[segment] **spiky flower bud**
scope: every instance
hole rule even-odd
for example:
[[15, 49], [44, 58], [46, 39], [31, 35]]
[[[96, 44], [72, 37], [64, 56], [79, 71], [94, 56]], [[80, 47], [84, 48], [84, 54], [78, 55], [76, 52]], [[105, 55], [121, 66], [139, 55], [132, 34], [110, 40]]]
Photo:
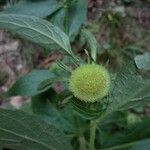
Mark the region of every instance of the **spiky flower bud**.
[[73, 95], [79, 99], [83, 101], [92, 103], [99, 100], [100, 99], [107, 95], [110, 85], [110, 78], [108, 73], [106, 69], [102, 66], [94, 64], [87, 64], [85, 65], [81, 65], [81, 66], [77, 68], [73, 71], [72, 72], [71, 76], [69, 80], [69, 88], [71, 92], [72, 90]]

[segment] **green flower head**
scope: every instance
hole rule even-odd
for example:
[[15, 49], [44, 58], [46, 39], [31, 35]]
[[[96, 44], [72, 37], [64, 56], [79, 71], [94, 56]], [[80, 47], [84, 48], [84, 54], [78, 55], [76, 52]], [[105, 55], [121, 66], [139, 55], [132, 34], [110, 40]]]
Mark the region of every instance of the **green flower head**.
[[71, 75], [69, 82], [69, 88], [71, 92], [72, 92], [74, 96], [81, 100], [86, 102], [90, 102], [92, 103], [99, 100], [100, 99], [107, 95], [110, 85], [110, 78], [108, 73], [106, 69], [102, 66], [94, 64], [85, 64], [87, 65], [82, 65], [74, 70]]

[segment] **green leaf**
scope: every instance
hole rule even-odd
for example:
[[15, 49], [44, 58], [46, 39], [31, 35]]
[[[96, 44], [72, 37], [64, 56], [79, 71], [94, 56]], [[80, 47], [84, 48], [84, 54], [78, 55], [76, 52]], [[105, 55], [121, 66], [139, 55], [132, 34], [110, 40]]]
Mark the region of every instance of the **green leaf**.
[[38, 119], [36, 116], [32, 116], [20, 111], [13, 111], [0, 109], [0, 148], [9, 148], [17, 150], [34, 150], [32, 149], [39, 150], [70, 150], [72, 149], [64, 134], [60, 131], [53, 125], [47, 123]]
[[28, 15], [35, 16], [39, 17], [44, 18], [49, 15], [53, 13], [60, 8], [60, 5], [58, 4], [56, 0], [43, 0], [45, 1], [41, 0], [35, 1], [34, 2], [26, 0], [21, 0], [20, 2], [16, 3], [16, 4], [9, 7], [7, 7], [0, 13], [3, 14], [11, 14]]
[[147, 140], [143, 140], [141, 141], [136, 143], [130, 150], [149, 150], [150, 148], [150, 139], [145, 139]]
[[[56, 92], [55, 92], [51, 89], [49, 90], [45, 93], [40, 94], [32, 97], [32, 105], [31, 105], [33, 113], [38, 114], [41, 119], [44, 120], [49, 123], [49, 121], [52, 125], [53, 124], [64, 131], [71, 132], [69, 133], [73, 132], [73, 128], [71, 124], [67, 121], [69, 120], [64, 119], [60, 113], [55, 107], [56, 106], [52, 105], [53, 101], [55, 101], [56, 97]], [[51, 101], [52, 103], [48, 102]]]
[[150, 104], [150, 95], [149, 91], [150, 87], [150, 80], [144, 80], [145, 84], [145, 86], [141, 89], [142, 90], [138, 92], [136, 96], [120, 108], [120, 109], [125, 110], [130, 108], [139, 107], [145, 106]]
[[133, 99], [121, 107], [120, 110], [125, 110], [137, 107], [147, 106], [150, 105], [150, 96], [144, 96], [146, 97], [141, 97]]
[[135, 57], [135, 61], [136, 65], [138, 68], [139, 69], [141, 69], [150, 70], [150, 53], [146, 52], [148, 53], [141, 54], [143, 55], [138, 55]]
[[70, 101], [71, 101], [71, 104], [75, 110], [78, 114], [79, 115], [84, 118], [89, 120], [97, 118], [99, 118], [104, 111], [106, 110], [108, 103], [107, 99], [103, 99], [102, 102], [96, 102], [92, 104], [91, 103], [81, 102], [83, 101], [76, 99], [78, 98], [73, 97]]
[[[76, 0], [72, 1], [68, 1], [68, 6], [63, 8], [63, 7], [59, 10], [51, 15], [50, 17], [50, 21], [54, 23], [53, 24], [58, 26], [59, 27], [64, 31], [66, 31], [71, 39], [71, 41], [74, 40], [75, 36], [78, 34], [79, 30], [80, 29], [82, 24], [84, 23], [86, 19], [87, 9], [87, 1], [85, 0]], [[68, 29], [65, 29], [66, 28]]]
[[96, 60], [98, 49], [99, 44], [98, 43], [96, 39], [92, 33], [86, 29], [83, 29], [81, 33], [81, 39], [82, 37], [84, 41], [85, 39], [85, 42], [89, 45], [91, 58], [94, 59], [92, 60], [96, 62]]
[[85, 22], [87, 13], [87, 0], [75, 0], [73, 4], [71, 6], [69, 10], [69, 36], [72, 37], [76, 36], [82, 24]]
[[51, 15], [49, 20], [55, 25], [57, 26], [64, 31], [65, 31], [64, 26], [65, 15], [65, 11], [64, 8], [61, 8], [60, 10], [56, 12]]
[[49, 22], [45, 20], [33, 16], [19, 15], [9, 15], [5, 14], [7, 15], [0, 15], [0, 29], [7, 29], [7, 30], [19, 35], [20, 36], [29, 40], [40, 45], [48, 48], [49, 47], [55, 44], [59, 45], [64, 51], [70, 54], [72, 54], [71, 48], [68, 36], [59, 28], [53, 25]]
[[[150, 123], [150, 119], [148, 118], [145, 119], [141, 120], [141, 121], [129, 126], [125, 126], [124, 129], [122, 127], [120, 131], [115, 131], [115, 133], [111, 134], [113, 133], [107, 133], [107, 130], [111, 130], [109, 131], [111, 132], [113, 128], [114, 130], [114, 122], [110, 127], [110, 124], [108, 124], [100, 125], [100, 129], [103, 129], [101, 135], [100, 135], [102, 140], [103, 137], [103, 143], [101, 143], [102, 149], [103, 150], [129, 150], [127, 149], [135, 145], [140, 141], [144, 139], [148, 139], [150, 135], [150, 127], [149, 129]], [[116, 122], [115, 122], [116, 125], [118, 123]], [[110, 119], [110, 116], [109, 118], [106, 119]], [[105, 140], [104, 138], [105, 135]]]
[[150, 127], [149, 129], [150, 123], [150, 119], [148, 118], [147, 118], [143, 119], [143, 120], [132, 125], [127, 127], [127, 128], [122, 137], [122, 141], [127, 142], [136, 141], [141, 140], [145, 138], [149, 138], [150, 134]]
[[126, 125], [127, 121], [126, 122], [127, 113], [123, 111], [117, 111], [112, 113], [108, 116], [106, 117], [108, 118], [104, 118], [106, 119], [102, 121], [104, 122], [100, 123], [100, 128], [103, 128], [105, 131], [105, 127], [107, 130], [107, 127], [109, 131], [109, 126], [113, 124], [116, 124], [116, 127], [118, 125], [122, 126]]
[[28, 102], [24, 104], [18, 109], [26, 113], [32, 114], [31, 104], [32, 103]]
[[[70, 77], [70, 72], [69, 72], [65, 70], [63, 69], [65, 68], [60, 67], [57, 62], [59, 62], [57, 61], [54, 63], [53, 63], [49, 69], [50, 72], [54, 73], [57, 77], [61, 78], [62, 76], [67, 79], [68, 78]], [[63, 63], [63, 60], [62, 61]], [[70, 62], [70, 64], [71, 64], [71, 63]]]
[[137, 105], [139, 105], [138, 103], [140, 103], [140, 105], [144, 105], [145, 103], [150, 101], [150, 97], [149, 90], [148, 90], [150, 86], [150, 80], [144, 80], [141, 76], [137, 75], [136, 74], [135, 66], [132, 64], [124, 64], [124, 65], [118, 74], [112, 86], [113, 86], [110, 92], [111, 103], [109, 106], [107, 110], [111, 112], [112, 111], [113, 111], [131, 108]]
[[[49, 71], [47, 70], [34, 70], [29, 73], [19, 78], [16, 82], [9, 90], [7, 94], [9, 96], [15, 96], [19, 95], [24, 96], [31, 96], [41, 93], [45, 91], [51, 87], [53, 82], [54, 82], [55, 75]], [[49, 80], [47, 79], [51, 80], [50, 86], [49, 84], [47, 89], [47, 87], [39, 90], [39, 85], [41, 85], [41, 83], [45, 80]]]

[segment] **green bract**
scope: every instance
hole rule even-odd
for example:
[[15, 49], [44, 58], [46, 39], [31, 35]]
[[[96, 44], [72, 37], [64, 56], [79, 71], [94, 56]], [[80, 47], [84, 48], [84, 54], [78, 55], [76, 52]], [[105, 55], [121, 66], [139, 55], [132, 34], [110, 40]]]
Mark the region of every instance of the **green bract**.
[[110, 78], [108, 73], [106, 69], [102, 66], [94, 64], [85, 64], [87, 65], [82, 65], [74, 70], [71, 75], [69, 82], [69, 87], [70, 91], [72, 91], [74, 96], [81, 100], [86, 101], [84, 102], [89, 102], [93, 103], [93, 102], [97, 101], [107, 95], [110, 85]]

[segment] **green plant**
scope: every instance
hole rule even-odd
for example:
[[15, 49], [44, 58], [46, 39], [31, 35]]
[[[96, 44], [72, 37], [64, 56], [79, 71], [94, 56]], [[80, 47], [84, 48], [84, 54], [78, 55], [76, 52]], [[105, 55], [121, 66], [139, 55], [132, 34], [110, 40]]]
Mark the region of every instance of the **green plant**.
[[86, 18], [87, 8], [87, 4], [86, 0], [81, 0], [83, 1], [77, 0], [43, 0], [21, 0], [17, 1], [14, 1], [10, 2], [15, 4], [13, 5], [9, 5], [9, 4], [4, 7], [3, 11], [0, 12], [0, 14], [16, 14], [23, 15], [34, 16], [47, 19], [49, 21], [60, 28], [67, 33], [72, 40], [74, 40], [75, 37], [78, 33], [81, 26], [84, 22]]
[[[86, 30], [85, 35], [91, 39], [87, 40], [91, 48], [89, 51], [85, 50], [88, 58], [87, 62], [76, 56], [73, 52], [70, 43], [69, 37], [58, 27], [43, 19], [34, 16], [20, 15], [0, 14], [0, 29], [5, 29], [24, 38], [47, 48], [56, 45], [60, 47], [59, 50], [63, 52], [65, 56], [64, 60], [56, 62], [54, 66], [48, 70], [34, 70], [18, 79], [5, 95], [8, 96], [15, 96], [19, 95], [24, 96], [31, 96], [31, 102], [20, 109], [22, 110], [12, 110], [0, 109], [0, 149], [8, 148], [16, 150], [24, 149], [25, 150], [31, 149], [42, 150], [65, 150], [77, 149], [84, 150], [88, 149], [91, 150], [97, 149], [108, 150], [134, 150], [145, 144], [149, 148], [149, 137], [150, 133], [149, 128], [149, 119], [144, 117], [140, 119], [134, 119], [134, 121], [128, 122], [129, 115], [125, 110], [150, 104], [150, 92], [149, 94], [150, 83], [150, 79], [143, 79], [138, 73], [133, 61], [124, 64], [118, 73], [114, 74], [107, 72], [105, 68], [97, 64], [97, 48], [95, 44], [95, 38]], [[53, 86], [56, 82], [60, 82], [63, 90], [59, 95], [54, 91]], [[120, 132], [111, 137], [111, 129], [115, 126], [116, 126], [115, 130]], [[87, 86], [81, 85], [82, 81], [89, 84]], [[103, 83], [102, 87], [99, 83]], [[132, 118], [136, 117], [132, 114]], [[77, 68], [75, 70], [71, 68]], [[81, 75], [85, 75], [85, 78]], [[137, 124], [132, 124], [134, 122]]]

